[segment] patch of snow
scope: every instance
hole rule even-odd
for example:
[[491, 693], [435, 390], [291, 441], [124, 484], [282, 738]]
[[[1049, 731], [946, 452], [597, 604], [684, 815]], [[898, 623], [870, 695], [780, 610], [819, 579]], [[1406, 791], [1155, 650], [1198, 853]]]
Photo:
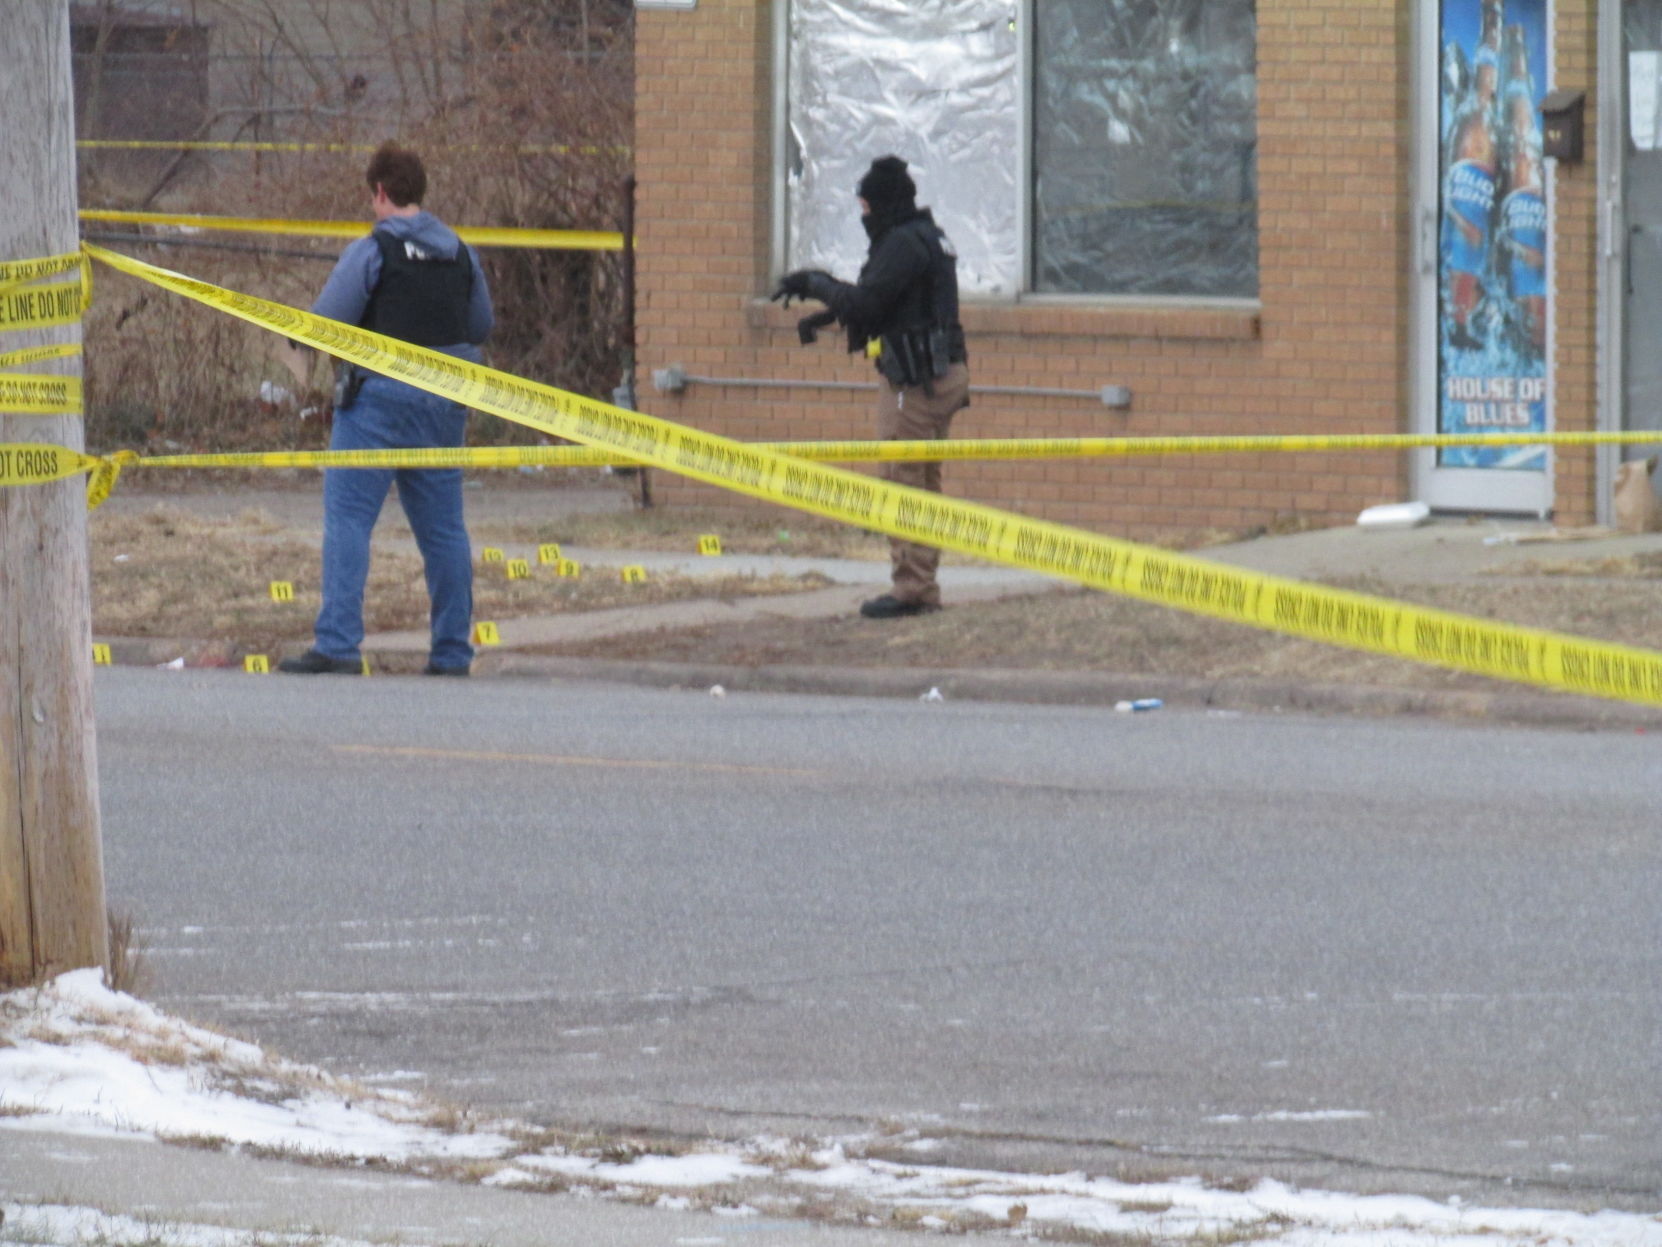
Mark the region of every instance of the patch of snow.
[[693, 1188], [718, 1185], [772, 1175], [774, 1170], [746, 1162], [737, 1156], [722, 1152], [703, 1152], [677, 1156], [646, 1154], [626, 1163], [610, 1163], [595, 1158], [566, 1154], [544, 1154], [517, 1157], [517, 1165], [574, 1178], [639, 1187]]
[[492, 1158], [514, 1149], [511, 1141], [499, 1132], [459, 1133], [435, 1123], [433, 1111], [406, 1093], [352, 1085], [315, 1068], [277, 1060], [256, 1047], [173, 1019], [132, 997], [106, 989], [97, 970], [79, 970], [61, 976], [42, 987], [0, 994], [0, 1110], [0, 1128], [146, 1136], [159, 1139], [209, 1139], [317, 1155], [408, 1160], [417, 1157]]
[[[817, 1143], [770, 1137], [678, 1155], [643, 1154], [625, 1162], [548, 1150], [521, 1154], [506, 1132], [475, 1131], [408, 1092], [358, 1085], [269, 1055], [256, 1046], [172, 1019], [147, 1004], [108, 989], [91, 970], [65, 974], [43, 987], [0, 994], [0, 1130], [209, 1140], [395, 1163], [440, 1158], [498, 1161], [483, 1185], [511, 1189], [566, 1178], [587, 1194], [654, 1195], [662, 1208], [707, 1207], [722, 1216], [786, 1215], [803, 1193], [861, 1201], [876, 1214], [904, 1212], [921, 1226], [953, 1231], [979, 1223], [1013, 1227], [1024, 1237], [1089, 1231], [1165, 1244], [1245, 1239], [1278, 1247], [1662, 1247], [1662, 1215], [1474, 1207], [1419, 1198], [1306, 1191], [1268, 1180], [1243, 1193], [1208, 1188], [1197, 1179], [1134, 1185], [1080, 1174], [1018, 1174], [882, 1161], [860, 1155], [869, 1138]], [[4, 1205], [6, 1242], [84, 1247], [136, 1247], [156, 1241], [156, 1225], [79, 1208]], [[167, 1228], [168, 1247], [354, 1247], [346, 1240], [184, 1226]], [[1260, 1119], [1291, 1122], [1346, 1120], [1364, 1116], [1358, 1109], [1263, 1113]], [[67, 1140], [61, 1150], [64, 1164], [88, 1163]], [[400, 1069], [378, 1077], [380, 1081], [420, 1077]], [[767, 1190], [746, 1190], [738, 1203], [730, 1187], [748, 1183]], [[933, 1142], [917, 1137], [904, 1146], [922, 1152]]]
[[28, 1205], [0, 1204], [4, 1216], [5, 1242], [20, 1244], [50, 1244], [56, 1247], [149, 1247], [161, 1242], [170, 1247], [369, 1247], [356, 1241], [304, 1232], [252, 1231], [197, 1224], [160, 1223], [153, 1219], [105, 1213], [91, 1208], [60, 1205]]

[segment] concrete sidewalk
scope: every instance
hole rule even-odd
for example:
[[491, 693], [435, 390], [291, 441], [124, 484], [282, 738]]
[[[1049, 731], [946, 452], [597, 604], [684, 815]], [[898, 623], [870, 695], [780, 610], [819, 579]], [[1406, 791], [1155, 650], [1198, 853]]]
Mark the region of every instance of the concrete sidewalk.
[[[936, 688], [949, 697], [1102, 705], [1153, 694], [1175, 704], [1237, 709], [1286, 709], [1370, 713], [1423, 713], [1548, 725], [1662, 727], [1662, 710], [1524, 688], [1458, 693], [1305, 684], [1294, 680], [1193, 679], [1146, 671], [1117, 674], [1000, 670], [847, 669], [801, 666], [747, 667], [550, 657], [534, 651], [612, 636], [735, 624], [754, 619], [805, 620], [848, 617], [889, 583], [887, 561], [579, 548], [565, 547], [563, 554], [589, 565], [641, 564], [651, 576], [822, 575], [832, 586], [799, 594], [703, 599], [497, 621], [502, 644], [480, 652], [476, 674], [634, 682], [660, 686], [910, 696]], [[1351, 524], [1194, 550], [1196, 557], [1300, 580], [1376, 578], [1388, 597], [1392, 583], [1448, 583], [1500, 577], [1539, 561], [1662, 556], [1662, 533], [1558, 532], [1549, 522], [1500, 518], [1442, 518], [1410, 530], [1367, 530]], [[631, 510], [636, 502], [625, 482], [596, 477], [575, 482], [495, 480], [468, 489], [467, 506], [476, 547], [496, 543], [510, 557], [535, 558], [536, 550], [477, 536], [499, 526], [576, 513]], [[256, 510], [272, 514], [293, 534], [322, 536], [319, 486], [302, 478], [288, 488], [149, 495], [119, 492], [106, 504], [140, 511], [162, 504], [212, 518]], [[1071, 586], [1031, 572], [989, 565], [948, 563], [940, 572], [948, 608], [1003, 598], [1056, 592]], [[425, 629], [370, 634], [363, 647], [373, 669], [399, 674], [420, 670], [429, 644]], [[183, 654], [188, 665], [225, 665], [235, 654], [173, 642], [112, 641], [117, 662], [162, 663]], [[376, 534], [377, 548], [415, 548], [400, 508], [389, 503]]]
[[[819, 575], [834, 583], [830, 588], [792, 594], [700, 599], [505, 620], [500, 622], [501, 653], [609, 636], [724, 624], [759, 618], [800, 620], [854, 616], [862, 600], [886, 591], [889, 581], [889, 564], [846, 559], [724, 554], [718, 557], [566, 547], [562, 553], [586, 565], [641, 565], [649, 576], [676, 575], [696, 579], [702, 577]], [[947, 565], [938, 574], [944, 597], [956, 605], [1049, 592], [1059, 587], [1055, 580], [1033, 573], [997, 567]], [[370, 634], [363, 644], [373, 663], [411, 656], [425, 658], [431, 638], [425, 629]]]

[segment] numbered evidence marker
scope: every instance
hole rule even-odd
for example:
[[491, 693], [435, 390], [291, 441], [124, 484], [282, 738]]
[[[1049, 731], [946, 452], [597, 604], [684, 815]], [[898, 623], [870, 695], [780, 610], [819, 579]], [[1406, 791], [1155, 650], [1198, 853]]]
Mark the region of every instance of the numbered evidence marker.
[[505, 559], [505, 554], [500, 548], [490, 547], [483, 547], [480, 552], [480, 563], [503, 563]]
[[95, 666], [108, 666], [112, 665], [111, 647], [106, 643], [95, 643], [92, 647], [93, 662]]
[[245, 673], [258, 674], [269, 674], [270, 670], [268, 656], [263, 654], [246, 654], [244, 660], [244, 667]]
[[480, 621], [475, 624], [473, 637], [474, 643], [483, 646], [500, 645], [500, 636], [497, 623], [488, 621]]
[[294, 598], [294, 588], [292, 582], [282, 581], [272, 581], [269, 586], [270, 598], [276, 602], [292, 602]]
[[545, 566], [556, 565], [562, 560], [561, 547], [556, 543], [547, 543], [538, 546], [538, 563]]
[[711, 556], [718, 556], [722, 554], [722, 546], [720, 536], [712, 534], [699, 536], [697, 543], [698, 552], [702, 555]]
[[508, 561], [506, 565], [506, 576], [508, 580], [518, 580], [529, 579], [531, 574], [529, 562], [524, 559], [514, 559]]
[[648, 578], [645, 568], [640, 565], [629, 565], [622, 568], [620, 574], [622, 582], [628, 584], [644, 584]]
[[579, 578], [581, 574], [581, 563], [575, 560], [560, 558], [555, 564], [557, 576], [564, 578]]

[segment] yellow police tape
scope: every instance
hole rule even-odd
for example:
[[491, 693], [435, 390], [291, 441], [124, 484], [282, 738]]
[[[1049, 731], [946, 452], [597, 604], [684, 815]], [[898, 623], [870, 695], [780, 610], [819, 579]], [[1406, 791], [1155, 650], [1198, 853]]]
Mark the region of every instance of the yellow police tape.
[[101, 466], [101, 461], [61, 446], [42, 444], [0, 444], [0, 486], [32, 485], [63, 479], [82, 473], [93, 472]]
[[82, 348], [80, 343], [60, 343], [21, 349], [0, 353], [0, 368], [17, 367], [48, 360], [71, 357], [81, 353]]
[[81, 379], [76, 377], [36, 376], [0, 373], [0, 412], [42, 415], [53, 414], [78, 415], [83, 407]]
[[[81, 252], [0, 263], [0, 331], [39, 329], [76, 323], [91, 302], [91, 270], [86, 258]], [[78, 280], [44, 285], [33, 284], [46, 277], [58, 275], [78, 268]]]
[[1251, 572], [880, 481], [865, 475], [803, 461], [599, 402], [187, 277], [96, 247], [86, 248], [93, 257], [147, 281], [388, 376], [560, 438], [589, 444], [737, 492], [890, 534], [1176, 608], [1294, 635], [1524, 683], [1637, 702], [1662, 705], [1662, 653], [1509, 625]]
[[[273, 219], [90, 209], [79, 211], [81, 221], [295, 236], [354, 239], [368, 235], [372, 224], [365, 222]], [[454, 227], [457, 234], [465, 241], [476, 246], [506, 248], [605, 251], [621, 251], [624, 245], [621, 232], [493, 227]]]
[[[0, 331], [49, 328], [78, 322], [91, 298], [90, 264], [84, 253], [71, 253], [0, 263]], [[0, 412], [34, 415], [78, 415], [82, 409], [82, 381], [76, 377], [38, 376], [0, 372]], [[0, 370], [78, 354], [79, 344], [67, 343], [31, 347], [0, 353]], [[32, 283], [78, 269], [75, 281], [40, 285]]]
[[22, 284], [74, 270], [87, 271], [87, 258], [79, 251], [17, 261], [0, 262], [0, 291]]
[[372, 144], [319, 143], [256, 141], [169, 140], [82, 140], [76, 140], [75, 147], [85, 150], [134, 150], [145, 151], [166, 150], [199, 151], [297, 152], [372, 152], [378, 149]]
[[[1128, 437], [1123, 438], [798, 441], [746, 443], [759, 449], [810, 461], [846, 463], [957, 460], [999, 460], [1276, 451], [1380, 450], [1425, 447], [1644, 444], [1662, 442], [1662, 432], [1616, 433], [1311, 435], [1306, 436]], [[141, 456], [132, 462], [141, 468], [453, 468], [581, 467], [640, 465], [641, 459], [587, 446], [499, 446], [386, 450], [241, 452]]]
[[[82, 150], [179, 150], [183, 151], [304, 153], [309, 152], [342, 153], [371, 153], [379, 149], [373, 144], [259, 141], [165, 140], [77, 140], [75, 146]], [[511, 149], [519, 154], [597, 154], [605, 151], [626, 154], [630, 149], [622, 144], [613, 146], [552, 144], [548, 145], [520, 145]], [[447, 144], [443, 150], [501, 150], [480, 145], [465, 145], [459, 148]]]
[[0, 331], [48, 328], [77, 323], [88, 305], [88, 293], [83, 282], [70, 282], [45, 285], [16, 287], [0, 292]]

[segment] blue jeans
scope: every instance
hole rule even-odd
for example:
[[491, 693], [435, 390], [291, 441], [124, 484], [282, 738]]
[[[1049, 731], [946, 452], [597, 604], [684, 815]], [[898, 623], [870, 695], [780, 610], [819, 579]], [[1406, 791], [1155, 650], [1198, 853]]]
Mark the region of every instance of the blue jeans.
[[[401, 503], [422, 554], [431, 606], [431, 666], [456, 668], [471, 663], [472, 547], [463, 520], [462, 472], [458, 469], [401, 469], [335, 468], [324, 472], [324, 531], [322, 555], [322, 604], [315, 626], [315, 650], [332, 659], [357, 661], [364, 635], [363, 598], [369, 569], [371, 536], [390, 486], [396, 482]], [[335, 411], [330, 448], [336, 450], [461, 447], [467, 411], [456, 403], [377, 375], [370, 375], [349, 407]]]

